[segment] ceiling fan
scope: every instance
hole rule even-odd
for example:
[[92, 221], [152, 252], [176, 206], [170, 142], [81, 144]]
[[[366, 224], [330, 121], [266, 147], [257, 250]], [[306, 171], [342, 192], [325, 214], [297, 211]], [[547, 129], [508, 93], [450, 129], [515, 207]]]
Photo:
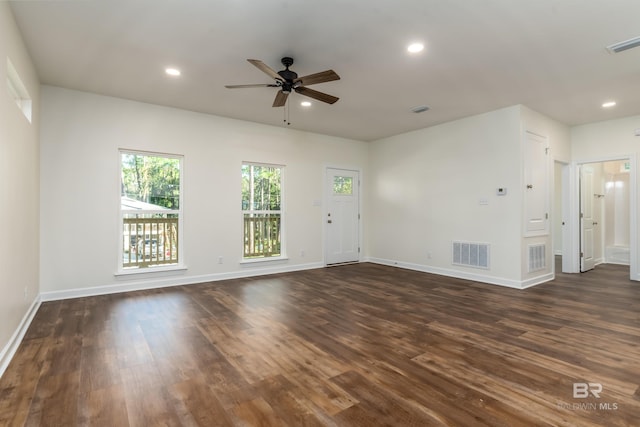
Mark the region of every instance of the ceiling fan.
[[277, 72], [260, 60], [248, 59], [250, 63], [274, 79], [275, 83], [266, 84], [228, 85], [224, 86], [231, 89], [242, 88], [267, 87], [275, 87], [280, 89], [276, 95], [273, 105], [273, 107], [281, 107], [285, 105], [289, 94], [293, 91], [302, 95], [330, 104], [335, 103], [340, 98], [308, 88], [307, 86], [341, 79], [333, 70], [328, 70], [300, 77], [294, 71], [288, 70], [294, 61], [292, 57], [282, 57], [281, 62], [285, 67], [285, 69]]

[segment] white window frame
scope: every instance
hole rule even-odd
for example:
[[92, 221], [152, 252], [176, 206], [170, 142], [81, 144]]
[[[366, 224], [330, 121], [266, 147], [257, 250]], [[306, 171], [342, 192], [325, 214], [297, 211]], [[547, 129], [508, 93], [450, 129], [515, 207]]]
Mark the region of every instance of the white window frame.
[[[280, 210], [276, 211], [268, 210], [244, 210], [242, 206], [242, 191], [240, 192], [241, 222], [241, 235], [242, 239], [241, 252], [241, 264], [246, 264], [284, 260], [288, 259], [286, 254], [285, 201], [285, 165], [279, 164], [275, 164], [247, 161], [243, 161], [240, 167], [249, 166], [256, 166], [261, 167], [276, 168], [280, 169]], [[244, 217], [246, 213], [261, 214], [271, 214], [278, 213], [280, 216], [280, 256], [245, 257], [245, 248]]]
[[[119, 172], [118, 181], [118, 209], [119, 213], [118, 230], [118, 263], [116, 275], [140, 274], [156, 272], [182, 270], [186, 269], [183, 232], [184, 228], [183, 224], [184, 220], [184, 155], [126, 149], [118, 149], [118, 168]], [[179, 160], [180, 183], [179, 200], [179, 209], [157, 210], [136, 210], [122, 209], [121, 196], [122, 158], [123, 154], [127, 154], [152, 157], [161, 157], [175, 159]], [[178, 237], [177, 242], [178, 258], [177, 263], [173, 264], [155, 265], [143, 267], [130, 267], [124, 268], [123, 263], [124, 252], [123, 243], [123, 229], [124, 219], [126, 214], [174, 214], [178, 215]]]
[[9, 95], [13, 98], [16, 104], [30, 124], [32, 121], [32, 100], [28, 93], [27, 89], [10, 59], [7, 56], [7, 83]]

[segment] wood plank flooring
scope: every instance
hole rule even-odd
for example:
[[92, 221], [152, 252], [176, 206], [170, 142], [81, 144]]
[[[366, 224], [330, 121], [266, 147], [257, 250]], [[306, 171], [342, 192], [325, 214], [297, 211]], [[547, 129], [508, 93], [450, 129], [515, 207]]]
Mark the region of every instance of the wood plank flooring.
[[[0, 426], [377, 426], [640, 426], [640, 283], [630, 282], [627, 267], [604, 265], [582, 275], [559, 275], [555, 281], [522, 291], [365, 263], [286, 274], [43, 303], [12, 363], [0, 381]], [[574, 383], [592, 383], [591, 389], [600, 395], [581, 398], [582, 388], [574, 399]]]

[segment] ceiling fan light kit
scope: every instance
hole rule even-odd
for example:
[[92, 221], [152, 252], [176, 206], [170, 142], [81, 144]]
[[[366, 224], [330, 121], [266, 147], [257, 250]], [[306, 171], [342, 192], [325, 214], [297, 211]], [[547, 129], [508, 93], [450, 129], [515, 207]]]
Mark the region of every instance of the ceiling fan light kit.
[[307, 86], [341, 79], [334, 70], [328, 70], [301, 77], [289, 68], [294, 62], [293, 58], [289, 57], [282, 57], [281, 62], [285, 69], [277, 72], [260, 60], [248, 59], [247, 61], [275, 80], [275, 82], [270, 84], [227, 85], [224, 87], [232, 89], [262, 87], [274, 87], [279, 88], [273, 103], [272, 107], [283, 107], [286, 103], [289, 94], [293, 91], [300, 94], [332, 105], [340, 99], [331, 95], [308, 88]]

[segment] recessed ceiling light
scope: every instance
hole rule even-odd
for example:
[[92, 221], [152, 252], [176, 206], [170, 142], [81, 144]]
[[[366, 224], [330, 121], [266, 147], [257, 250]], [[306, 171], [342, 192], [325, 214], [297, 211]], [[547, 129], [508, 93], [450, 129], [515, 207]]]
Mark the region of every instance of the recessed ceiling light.
[[180, 70], [179, 70], [175, 68], [166, 68], [165, 70], [166, 74], [167, 74], [171, 76], [180, 76], [181, 74]]
[[604, 108], [610, 108], [615, 106], [616, 104], [616, 102], [614, 101], [609, 101], [602, 104], [603, 109]]
[[300, 104], [301, 106], [306, 107], [310, 107], [312, 105], [311, 102], [307, 101], [302, 101]]
[[407, 48], [408, 52], [413, 53], [417, 53], [421, 52], [424, 48], [424, 45], [421, 43], [411, 43]]

